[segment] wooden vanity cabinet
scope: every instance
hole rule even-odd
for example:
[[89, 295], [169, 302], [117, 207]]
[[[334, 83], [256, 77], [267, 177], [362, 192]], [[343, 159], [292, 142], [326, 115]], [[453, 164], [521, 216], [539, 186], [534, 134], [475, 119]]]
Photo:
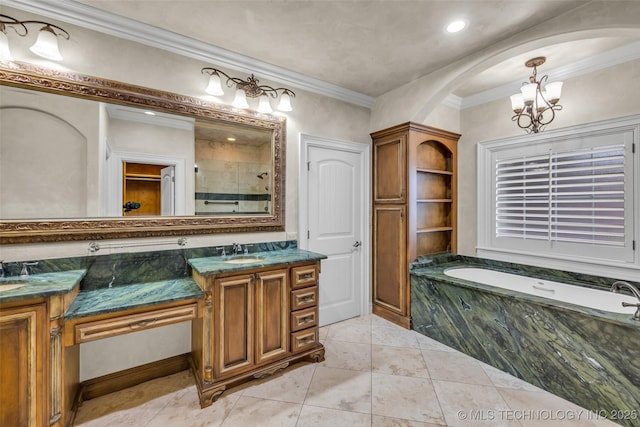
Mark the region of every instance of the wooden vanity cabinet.
[[77, 289], [67, 293], [0, 304], [0, 427], [62, 427], [68, 422], [71, 406], [64, 403], [73, 400], [68, 397], [76, 392], [72, 384], [77, 383], [77, 378], [66, 374], [64, 368], [65, 363], [76, 360], [76, 349], [66, 352], [62, 344], [63, 314], [77, 293]]
[[230, 377], [284, 356], [288, 353], [288, 282], [286, 269], [245, 275], [234, 276], [216, 279], [214, 285], [214, 349], [214, 367], [213, 374], [216, 379]]
[[203, 276], [194, 272], [193, 276], [205, 292], [204, 316], [193, 323], [192, 338], [192, 365], [202, 407], [210, 406], [229, 387], [245, 381], [270, 375], [304, 358], [314, 361], [324, 360], [324, 347], [318, 342], [317, 298], [319, 262], [307, 265], [284, 268], [246, 270], [241, 272]]
[[372, 133], [373, 165], [373, 245], [372, 249], [373, 313], [406, 328], [411, 328], [409, 264], [419, 256], [441, 252], [455, 252], [457, 239], [457, 141], [461, 135], [420, 124], [409, 122]]
[[10, 308], [0, 308], [0, 425], [8, 427], [37, 427], [48, 425], [46, 398], [46, 375], [48, 371], [45, 364], [47, 354], [46, 303], [41, 303]]

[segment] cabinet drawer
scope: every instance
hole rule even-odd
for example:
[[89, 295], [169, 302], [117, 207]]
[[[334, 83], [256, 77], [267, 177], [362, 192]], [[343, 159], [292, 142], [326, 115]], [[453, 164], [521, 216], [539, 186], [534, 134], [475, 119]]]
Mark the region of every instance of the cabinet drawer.
[[302, 330], [291, 334], [291, 348], [292, 352], [296, 352], [301, 351], [314, 346], [318, 344], [318, 328], [314, 326], [314, 328]]
[[302, 288], [317, 283], [317, 269], [315, 265], [307, 266], [296, 267], [292, 268], [292, 289]]
[[318, 325], [318, 307], [313, 307], [307, 309], [295, 311], [291, 313], [291, 330], [292, 332]]
[[301, 309], [306, 308], [312, 307], [317, 305], [318, 297], [317, 299], [318, 289], [317, 285], [312, 287], [310, 287], [292, 291], [291, 294], [291, 310], [293, 311]]
[[131, 315], [122, 316], [91, 322], [79, 324], [75, 326], [75, 342], [80, 343], [143, 330], [191, 320], [197, 318], [197, 304], [189, 304], [191, 305], [159, 310]]

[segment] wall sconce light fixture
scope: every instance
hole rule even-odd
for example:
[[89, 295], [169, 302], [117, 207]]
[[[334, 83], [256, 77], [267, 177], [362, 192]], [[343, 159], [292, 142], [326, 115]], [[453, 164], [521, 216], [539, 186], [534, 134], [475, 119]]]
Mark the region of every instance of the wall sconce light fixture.
[[58, 46], [58, 36], [62, 36], [68, 40], [70, 36], [68, 32], [56, 25], [40, 21], [29, 20], [25, 21], [19, 21], [7, 15], [0, 14], [0, 60], [7, 61], [13, 61], [14, 59], [10, 51], [7, 33], [7, 28], [12, 28], [19, 36], [24, 37], [29, 33], [26, 25], [33, 24], [39, 24], [44, 26], [39, 31], [36, 41], [29, 49], [37, 55], [47, 59], [59, 61], [63, 59]]
[[525, 66], [533, 69], [533, 73], [529, 79], [529, 83], [523, 83], [521, 87], [521, 92], [511, 96], [512, 108], [515, 114], [512, 118], [520, 128], [524, 129], [529, 133], [537, 133], [554, 120], [556, 111], [562, 110], [562, 106], [557, 104], [560, 98], [563, 82], [557, 82], [547, 83], [548, 76], [544, 75], [540, 80], [537, 80], [537, 66], [544, 64], [546, 57], [536, 57], [525, 62]]
[[231, 104], [235, 107], [244, 109], [249, 108], [247, 97], [254, 98], [260, 97], [257, 111], [263, 113], [273, 113], [269, 98], [280, 98], [277, 109], [281, 111], [292, 111], [291, 98], [296, 96], [294, 92], [285, 88], [276, 88], [266, 85], [258, 85], [259, 81], [253, 74], [245, 80], [230, 76], [220, 70], [214, 68], [206, 67], [200, 71], [204, 74], [209, 74], [209, 79], [205, 92], [211, 95], [220, 96], [224, 94], [220, 75], [226, 77], [226, 85], [230, 88], [236, 85], [236, 90], [234, 100]]

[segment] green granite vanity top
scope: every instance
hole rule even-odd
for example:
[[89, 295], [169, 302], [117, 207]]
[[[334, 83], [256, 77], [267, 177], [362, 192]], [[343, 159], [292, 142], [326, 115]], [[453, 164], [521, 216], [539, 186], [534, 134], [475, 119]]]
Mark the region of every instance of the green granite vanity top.
[[4, 277], [0, 278], [0, 303], [4, 303], [35, 298], [47, 297], [53, 295], [71, 292], [80, 284], [86, 273], [86, 269], [75, 270], [34, 274], [27, 276], [18, 276]]
[[[328, 257], [325, 255], [316, 253], [295, 248], [251, 253], [242, 255], [218, 256], [188, 259], [188, 262], [196, 272], [202, 275], [207, 275], [241, 271], [249, 269], [286, 265], [296, 263], [308, 261], [317, 261]], [[243, 257], [247, 262], [243, 263]]]
[[201, 289], [191, 277], [183, 277], [175, 279], [98, 289], [85, 291], [81, 291], [75, 299], [65, 314], [65, 319], [73, 319], [145, 307], [150, 307], [161, 304], [183, 300], [200, 298], [204, 295]]

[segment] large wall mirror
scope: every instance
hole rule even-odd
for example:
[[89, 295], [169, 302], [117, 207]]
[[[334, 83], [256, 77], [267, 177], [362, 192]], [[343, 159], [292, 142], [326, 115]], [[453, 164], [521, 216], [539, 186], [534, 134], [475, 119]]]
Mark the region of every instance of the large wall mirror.
[[246, 112], [195, 98], [87, 76], [56, 71], [20, 63], [0, 64], [0, 243], [16, 243], [199, 234], [224, 232], [275, 231], [284, 230], [285, 119], [277, 116]]

